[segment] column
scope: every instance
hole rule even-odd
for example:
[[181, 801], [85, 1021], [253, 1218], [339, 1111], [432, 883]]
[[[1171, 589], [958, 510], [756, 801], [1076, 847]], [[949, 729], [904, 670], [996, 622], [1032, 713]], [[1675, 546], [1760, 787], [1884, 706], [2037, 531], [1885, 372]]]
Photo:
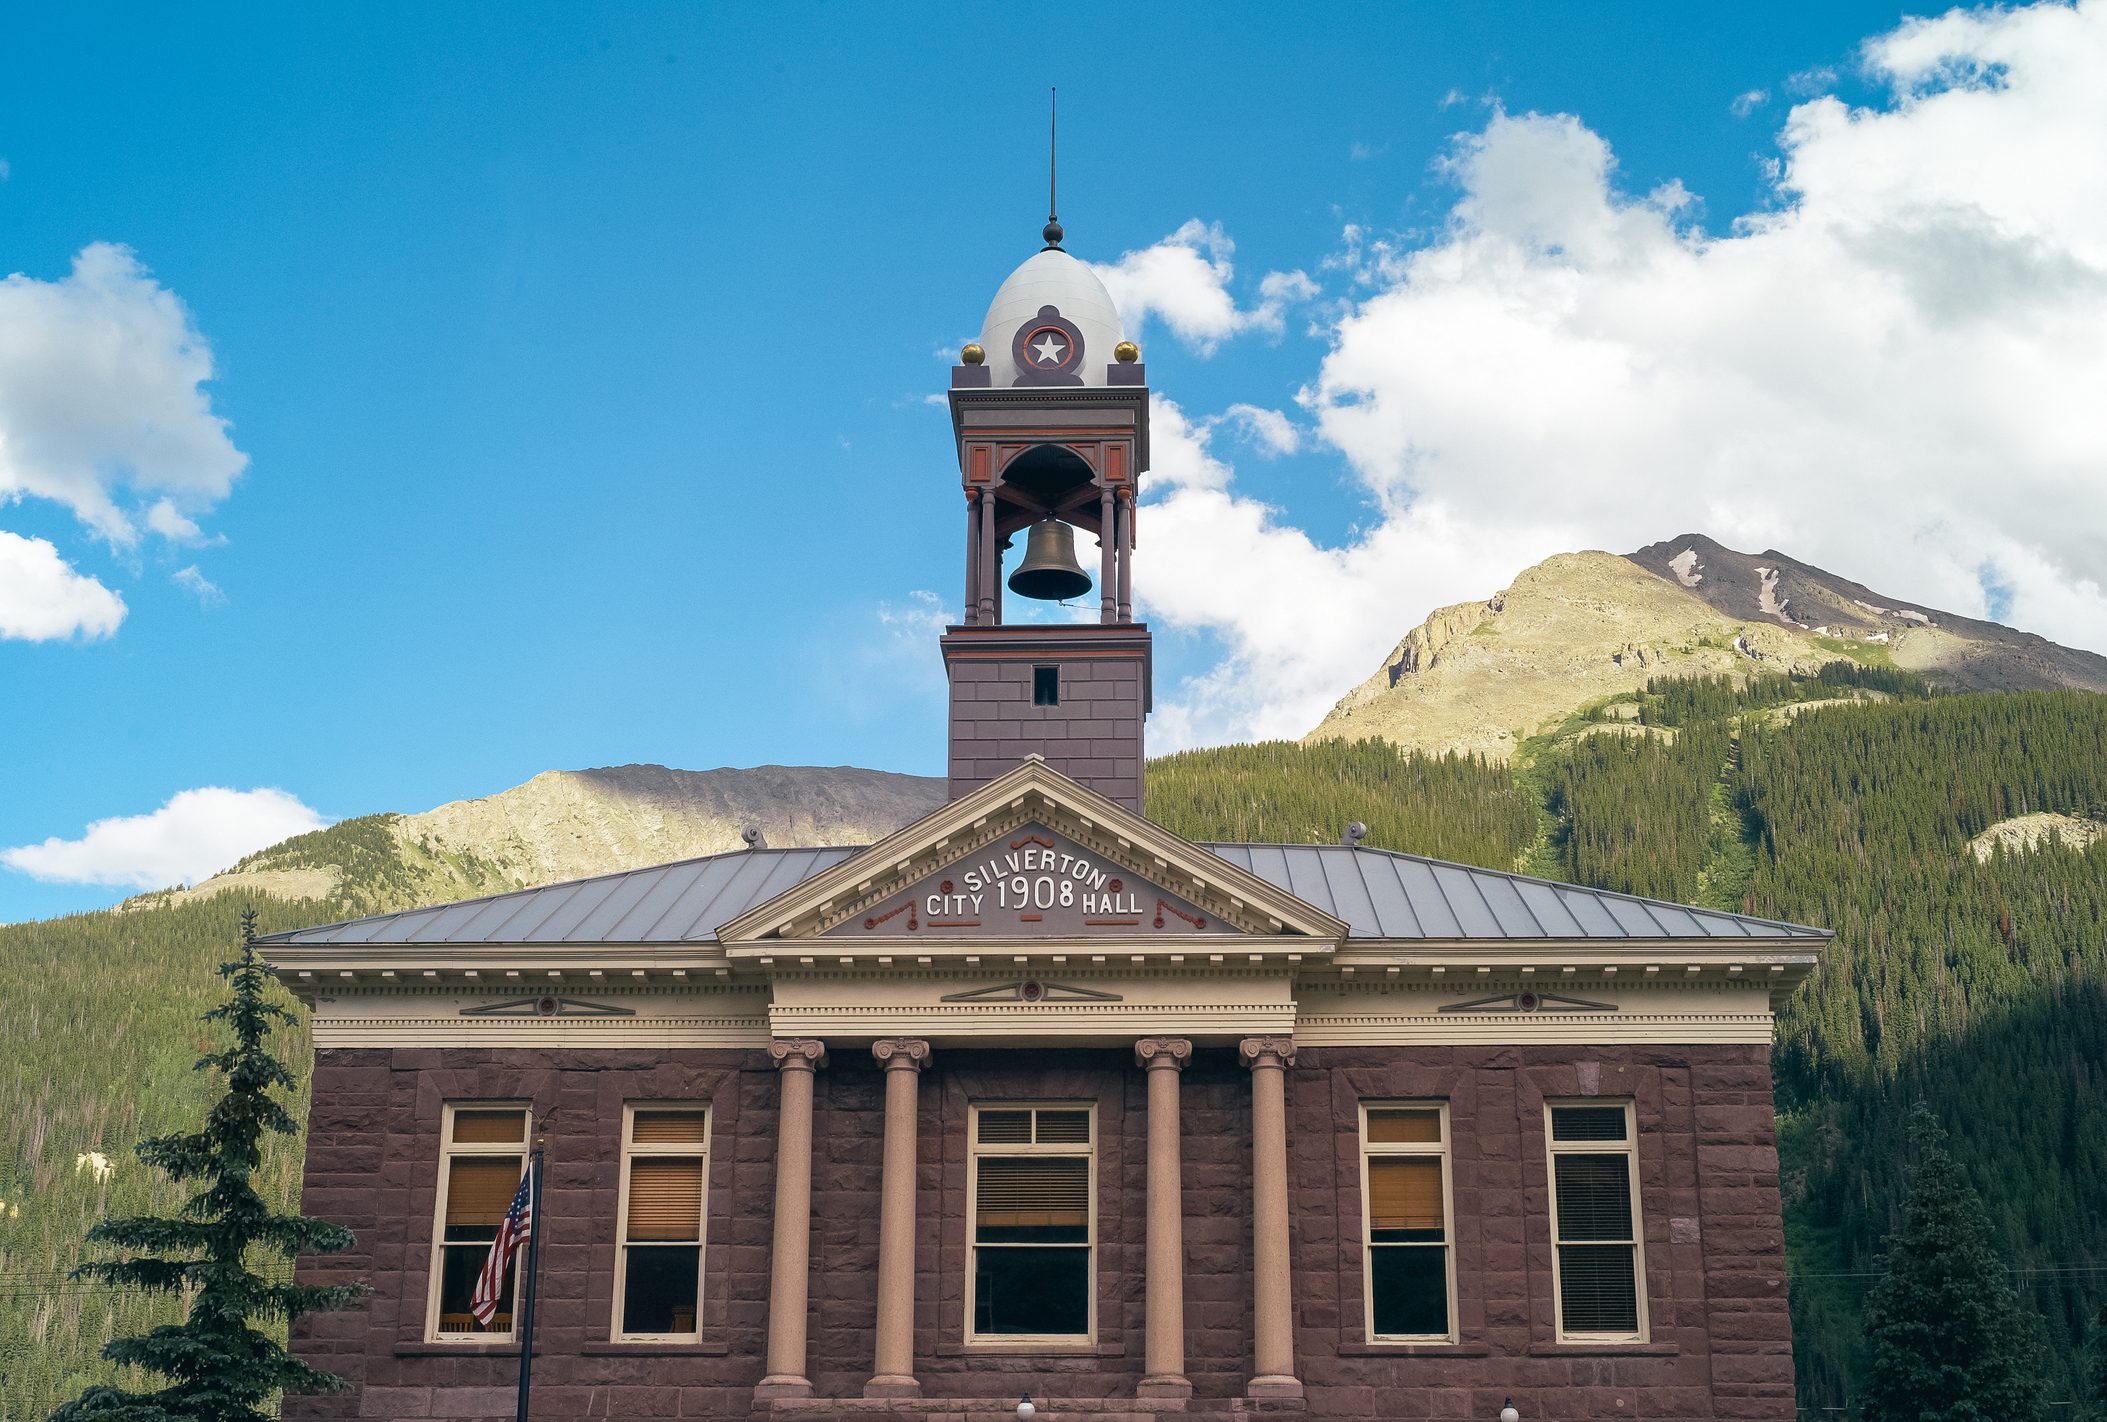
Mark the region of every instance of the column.
[[1145, 1372], [1137, 1387], [1138, 1398], [1187, 1398], [1193, 1390], [1184, 1372], [1184, 1349], [1180, 1075], [1191, 1057], [1191, 1042], [1178, 1038], [1146, 1038], [1135, 1044], [1136, 1061], [1147, 1072], [1147, 1211], [1145, 1313]]
[[1117, 618], [1120, 623], [1132, 622], [1132, 557], [1134, 545], [1135, 495], [1131, 486], [1122, 486], [1119, 491], [1118, 538], [1119, 549], [1118, 570]]
[[978, 569], [980, 548], [979, 525], [979, 490], [968, 489], [965, 495], [968, 512], [966, 550], [966, 591], [961, 616], [963, 622], [970, 625], [980, 622]]
[[1000, 579], [1000, 564], [995, 533], [996, 500], [993, 489], [982, 489], [979, 504], [980, 521], [979, 534], [978, 585], [977, 595], [980, 611], [980, 622], [984, 624], [995, 622], [998, 618], [995, 588]]
[[871, 1050], [885, 1072], [885, 1105], [874, 1375], [864, 1387], [865, 1397], [912, 1397], [920, 1394], [913, 1370], [918, 1078], [931, 1056], [928, 1042], [914, 1039], [882, 1039]]
[[1100, 623], [1109, 624], [1117, 621], [1116, 569], [1117, 565], [1116, 502], [1113, 486], [1107, 483], [1101, 487], [1099, 540], [1101, 552], [1099, 584], [1101, 597]]
[[1285, 1093], [1285, 1070], [1295, 1059], [1294, 1045], [1290, 1037], [1244, 1038], [1238, 1051], [1252, 1078], [1254, 1317], [1254, 1375], [1247, 1385], [1247, 1395], [1256, 1398], [1300, 1398], [1304, 1390], [1294, 1374], [1292, 1299], [1290, 1282]]
[[828, 1061], [823, 1042], [807, 1039], [775, 1039], [768, 1048], [779, 1075], [779, 1110], [766, 1376], [755, 1388], [755, 1401], [810, 1397], [813, 1388], [806, 1374], [814, 1072]]

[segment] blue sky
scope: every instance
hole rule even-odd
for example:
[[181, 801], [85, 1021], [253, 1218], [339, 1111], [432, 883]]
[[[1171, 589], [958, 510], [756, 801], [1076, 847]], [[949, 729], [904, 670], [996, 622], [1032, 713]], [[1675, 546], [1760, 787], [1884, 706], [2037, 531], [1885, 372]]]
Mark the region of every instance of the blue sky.
[[[1105, 264], [1172, 405], [1139, 584], [1159, 640], [1160, 738], [1197, 741], [1302, 729], [1435, 603], [1493, 592], [1520, 567], [1562, 546], [1633, 546], [1691, 528], [1780, 546], [1875, 585], [1978, 612], [1996, 595], [2037, 631], [2107, 644], [2067, 515], [1957, 534], [1972, 510], [1969, 470], [1879, 463], [1910, 411], [1884, 406], [1862, 429], [1810, 398], [1764, 414], [1746, 366], [1693, 393], [1660, 375], [1645, 408], [1595, 386], [1603, 330], [1575, 331], [1595, 297], [1621, 320], [1619, 369], [1715, 369], [1751, 324], [1722, 313], [1668, 339], [1632, 327], [1647, 302], [1721, 312], [1734, 268], [1806, 295], [1811, 229], [1892, 233], [1917, 194], [1951, 187], [1985, 222], [1919, 229], [1877, 269], [1916, 315], [2025, 346], [2016, 358], [2073, 371], [2098, 357], [2083, 332], [2043, 335], [2057, 281], [2102, 261], [2104, 221], [2013, 178], [2002, 130], [2064, 149], [2039, 156], [2077, 186], [2101, 161], [2054, 57], [2100, 32], [2098, 7], [1899, 30], [1893, 5], [1356, 7], [364, 6], [17, 10], [0, 54], [0, 848], [74, 838], [203, 787], [279, 791], [323, 819], [496, 792], [548, 767], [769, 762], [940, 770], [942, 696], [930, 609], [957, 596], [956, 475], [939, 389], [1002, 276], [1034, 249], [1043, 216], [1045, 88], [1061, 86], [1062, 214], [1072, 251]], [[70, 273], [104, 253], [105, 298], [190, 331], [142, 380], [170, 404], [144, 412], [118, 376], [39, 387], [96, 320]], [[1491, 405], [1445, 395], [1427, 372], [1550, 288], [1584, 293], [1483, 367]], [[1811, 522], [1761, 461], [1895, 509], [1901, 465], [1938, 487], [1901, 535], [1855, 507]], [[1968, 374], [1869, 336], [1855, 365], [1778, 387], [1869, 392]], [[0, 921], [108, 904], [132, 890], [0, 868]], [[1353, 591], [1322, 657], [1301, 662], [1269, 642], [1261, 608]], [[1858, 346], [1811, 309], [1765, 335], [1764, 370], [1803, 372]], [[2041, 431], [2020, 454], [2051, 504], [2098, 438]], [[1590, 467], [1500, 445], [1499, 401], [1552, 424], [1544, 448], [1611, 450]], [[2016, 244], [2004, 288], [1954, 274], [1956, 233]], [[1500, 472], [1644, 493], [1562, 510]], [[1203, 594], [1204, 560], [1240, 557], [1279, 585]], [[1706, 486], [1677, 451], [1739, 448]], [[1859, 211], [1867, 173], [1901, 174], [1887, 208]], [[1268, 273], [1302, 273], [1301, 295], [1267, 309]], [[1151, 289], [1152, 272], [1196, 276], [1204, 290]]]

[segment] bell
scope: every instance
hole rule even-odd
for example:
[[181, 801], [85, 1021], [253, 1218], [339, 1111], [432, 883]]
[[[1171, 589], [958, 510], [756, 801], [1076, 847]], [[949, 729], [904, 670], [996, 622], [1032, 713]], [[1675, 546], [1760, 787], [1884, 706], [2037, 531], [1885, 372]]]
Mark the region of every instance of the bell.
[[1049, 516], [1031, 527], [1024, 557], [1007, 582], [1008, 589], [1020, 596], [1039, 600], [1062, 601], [1088, 593], [1093, 582], [1075, 557], [1073, 529]]

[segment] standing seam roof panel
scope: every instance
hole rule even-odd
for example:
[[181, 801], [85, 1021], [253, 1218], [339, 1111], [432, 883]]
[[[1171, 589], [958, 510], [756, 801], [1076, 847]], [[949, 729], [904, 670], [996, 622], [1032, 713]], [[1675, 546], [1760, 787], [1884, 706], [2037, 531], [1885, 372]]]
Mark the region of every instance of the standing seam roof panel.
[[575, 932], [600, 906], [608, 902], [622, 887], [628, 875], [616, 878], [578, 883], [549, 916], [538, 926], [534, 936], [538, 941], [563, 942], [580, 940], [584, 936]]
[[1599, 900], [1604, 910], [1609, 914], [1627, 937], [1668, 937], [1659, 921], [1646, 911], [1644, 906], [1630, 900], [1608, 897]]
[[1565, 886], [1552, 889], [1562, 907], [1566, 908], [1587, 938], [1624, 936], [1622, 925], [1605, 907], [1600, 896]]
[[1348, 924], [1350, 931], [1359, 932], [1366, 936], [1369, 930], [1379, 928], [1379, 921], [1362, 872], [1361, 858], [1357, 853], [1343, 856], [1320, 854], [1319, 865], [1324, 870], [1333, 915]]
[[1410, 903], [1413, 914], [1423, 925], [1422, 936], [1430, 938], [1463, 937], [1461, 921], [1429, 864], [1416, 860], [1394, 860], [1400, 887]]
[[1480, 890], [1473, 875], [1454, 865], [1433, 866], [1433, 876], [1466, 935], [1474, 937], [1505, 937], [1498, 918]]
[[1516, 879], [1513, 883], [1518, 894], [1529, 906], [1546, 937], [1587, 937], [1586, 931], [1565, 905], [1556, 890], [1547, 885]]
[[1470, 882], [1477, 888], [1506, 936], [1510, 938], [1544, 937], [1543, 928], [1511, 880], [1497, 874], [1466, 872]]

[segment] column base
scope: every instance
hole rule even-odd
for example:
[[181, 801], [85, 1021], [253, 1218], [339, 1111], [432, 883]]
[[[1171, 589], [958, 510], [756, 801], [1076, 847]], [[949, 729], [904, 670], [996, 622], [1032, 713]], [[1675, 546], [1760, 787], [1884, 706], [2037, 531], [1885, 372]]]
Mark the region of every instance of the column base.
[[1303, 1385], [1293, 1375], [1258, 1375], [1249, 1380], [1246, 1389], [1246, 1396], [1255, 1399], [1301, 1399], [1304, 1395]]
[[1182, 1374], [1145, 1375], [1136, 1386], [1136, 1398], [1162, 1400], [1189, 1399], [1193, 1391], [1192, 1383]]
[[813, 1396], [813, 1386], [809, 1380], [800, 1376], [773, 1374], [766, 1377], [755, 1387], [753, 1396], [756, 1403], [782, 1399], [803, 1399]]
[[918, 1381], [911, 1375], [881, 1375], [873, 1376], [863, 1387], [863, 1397], [872, 1399], [887, 1398], [915, 1398], [921, 1395]]

